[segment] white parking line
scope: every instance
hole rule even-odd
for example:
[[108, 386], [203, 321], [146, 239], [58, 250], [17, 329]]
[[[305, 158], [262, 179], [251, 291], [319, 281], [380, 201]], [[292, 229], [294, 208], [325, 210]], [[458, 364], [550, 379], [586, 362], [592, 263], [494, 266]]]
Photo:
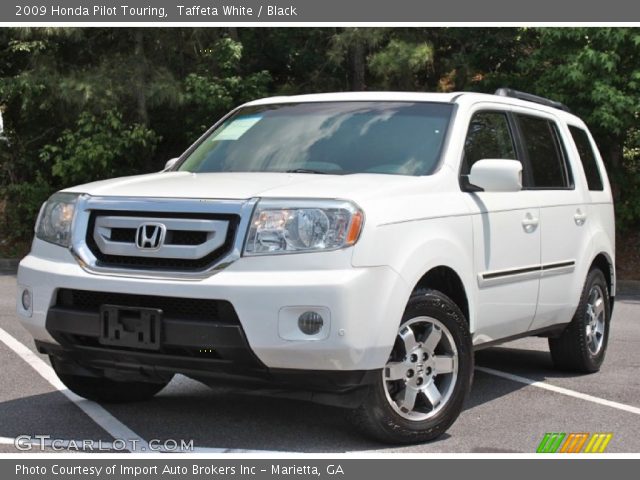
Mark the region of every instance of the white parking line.
[[604, 399], [565, 388], [513, 374], [485, 367], [477, 366], [476, 370], [513, 381], [561, 394], [580, 399], [601, 405], [613, 408], [638, 415], [640, 415], [640, 408]]
[[[221, 448], [199, 447], [194, 447], [193, 450], [187, 453], [209, 453], [220, 454], [239, 453], [246, 454], [253, 453], [251, 454], [274, 455], [274, 454], [281, 455], [285, 455], [298, 454], [298, 452], [283, 451], [261, 450], [238, 449], [228, 448]], [[167, 451], [166, 453], [176, 453]]]
[[68, 449], [82, 451], [109, 451], [111, 450], [120, 451], [122, 446], [116, 446], [113, 442], [101, 441], [92, 441], [92, 445], [95, 444], [98, 448], [83, 448], [84, 443], [88, 440], [69, 440], [46, 438], [39, 439], [33, 438], [24, 438], [0, 437], [0, 445], [6, 445], [19, 446], [24, 451], [35, 451], [27, 446], [36, 447], [45, 446], [43, 447], [55, 448], [55, 450], [63, 450]]
[[[113, 442], [99, 441], [91, 441], [90, 446], [85, 446], [87, 440], [70, 440], [46, 438], [40, 439], [30, 438], [32, 439], [22, 438], [0, 437], [0, 445], [20, 446], [23, 451], [34, 451], [34, 447], [39, 448], [43, 447], [48, 448], [52, 448], [57, 451], [66, 450], [82, 452], [105, 452], [114, 451], [118, 452], [122, 451], [122, 445], [117, 445]], [[223, 448], [194, 447], [191, 449], [182, 451], [169, 449], [165, 447], [154, 448], [150, 453], [217, 453], [221, 454], [232, 453], [280, 454], [288, 452]]]
[[[69, 390], [59, 379], [51, 367], [35, 353], [0, 327], [0, 341], [14, 352], [56, 389], [87, 414], [92, 420], [106, 431], [115, 439], [126, 441], [126, 450], [138, 453], [142, 452], [181, 453], [163, 448], [152, 450], [147, 442], [112, 415], [99, 404], [80, 397]], [[288, 452], [282, 451], [204, 447], [194, 446], [193, 450], [184, 453], [249, 453], [272, 454], [283, 454]], [[0, 445], [15, 445], [16, 439], [8, 437], [0, 437]], [[56, 440], [56, 447], [62, 447], [66, 448], [73, 444], [71, 440]], [[113, 442], [100, 442], [104, 448], [110, 448], [114, 446]], [[53, 440], [45, 440], [45, 446], [52, 446]], [[31, 444], [40, 445], [40, 440], [34, 440]], [[75, 441], [76, 445], [82, 445], [83, 440]], [[119, 450], [122, 445], [118, 445]]]
[[0, 327], [0, 340], [33, 368], [36, 372], [77, 406], [95, 422], [115, 439], [125, 440], [129, 451], [144, 449], [148, 452], [148, 445], [146, 441], [117, 419], [99, 404], [80, 397], [69, 390], [58, 378], [53, 369], [36, 354]]

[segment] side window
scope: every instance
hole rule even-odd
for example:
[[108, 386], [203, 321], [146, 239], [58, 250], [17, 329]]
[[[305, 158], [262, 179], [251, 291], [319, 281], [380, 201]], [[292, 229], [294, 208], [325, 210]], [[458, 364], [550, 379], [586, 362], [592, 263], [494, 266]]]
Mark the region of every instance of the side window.
[[603, 191], [603, 183], [592, 146], [587, 133], [583, 129], [573, 126], [569, 126], [571, 134], [578, 151], [579, 155], [587, 180], [589, 190], [594, 191]]
[[486, 111], [476, 113], [472, 118], [469, 126], [465, 143], [461, 175], [468, 175], [473, 164], [479, 160], [484, 159], [516, 159], [514, 144], [506, 114], [501, 112]]
[[572, 182], [565, 161], [566, 156], [555, 123], [547, 119], [525, 115], [517, 115], [524, 147], [530, 165], [533, 183], [532, 188], [560, 189], [569, 188]]

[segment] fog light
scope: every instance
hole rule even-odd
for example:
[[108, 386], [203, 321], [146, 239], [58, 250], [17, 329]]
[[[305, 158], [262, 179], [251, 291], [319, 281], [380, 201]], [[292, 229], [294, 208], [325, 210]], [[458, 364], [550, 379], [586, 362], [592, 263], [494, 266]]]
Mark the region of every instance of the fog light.
[[323, 318], [318, 312], [308, 311], [301, 314], [298, 318], [298, 327], [304, 334], [309, 335], [314, 335], [318, 334], [321, 330], [323, 326], [324, 322]]
[[319, 305], [299, 305], [297, 306], [285, 306], [281, 308], [278, 313], [278, 336], [282, 339], [288, 341], [302, 341], [313, 342], [328, 339], [331, 329], [332, 318], [330, 308]]
[[32, 299], [30, 291], [27, 289], [25, 289], [22, 294], [21, 298], [22, 306], [25, 311], [30, 311], [32, 304]]

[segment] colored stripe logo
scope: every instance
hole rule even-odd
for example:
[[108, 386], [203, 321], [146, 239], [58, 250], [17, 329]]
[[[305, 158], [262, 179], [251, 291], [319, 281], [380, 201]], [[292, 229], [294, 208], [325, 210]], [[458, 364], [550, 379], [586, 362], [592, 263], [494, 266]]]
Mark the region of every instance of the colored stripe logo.
[[592, 434], [588, 433], [553, 433], [546, 432], [535, 453], [604, 453], [613, 436], [613, 433], [596, 433]]

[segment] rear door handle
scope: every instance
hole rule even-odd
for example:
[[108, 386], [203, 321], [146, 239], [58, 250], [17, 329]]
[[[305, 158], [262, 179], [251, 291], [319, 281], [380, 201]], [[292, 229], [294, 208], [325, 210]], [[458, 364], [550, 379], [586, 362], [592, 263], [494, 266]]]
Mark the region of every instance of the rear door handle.
[[584, 225], [587, 219], [587, 215], [582, 212], [581, 209], [577, 209], [576, 213], [574, 215], [574, 220], [577, 226], [581, 226]]
[[522, 225], [525, 232], [527, 233], [531, 233], [535, 231], [539, 223], [539, 218], [535, 217], [530, 213], [527, 213], [522, 221]]

